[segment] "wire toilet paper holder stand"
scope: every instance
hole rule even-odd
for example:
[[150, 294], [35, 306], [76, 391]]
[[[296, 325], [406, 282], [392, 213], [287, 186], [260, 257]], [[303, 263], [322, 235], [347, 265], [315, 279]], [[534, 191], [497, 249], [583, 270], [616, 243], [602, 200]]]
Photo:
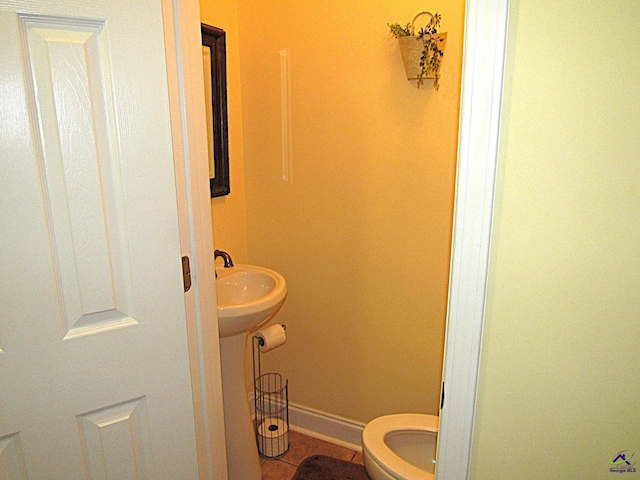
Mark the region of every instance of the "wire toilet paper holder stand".
[[261, 354], [260, 347], [264, 345], [264, 340], [257, 336], [252, 336], [253, 351], [254, 396], [255, 418], [255, 431], [258, 450], [261, 456], [271, 458], [279, 457], [288, 452], [290, 446], [289, 431], [289, 417], [288, 380], [284, 380], [279, 373], [261, 373]]

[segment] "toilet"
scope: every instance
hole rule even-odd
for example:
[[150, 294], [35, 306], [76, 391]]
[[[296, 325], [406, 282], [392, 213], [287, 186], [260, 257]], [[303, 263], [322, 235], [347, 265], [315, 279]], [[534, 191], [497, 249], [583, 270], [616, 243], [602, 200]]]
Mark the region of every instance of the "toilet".
[[362, 444], [365, 467], [372, 480], [434, 480], [434, 475], [437, 433], [438, 429], [438, 417], [424, 414], [395, 414], [378, 417], [371, 421], [365, 426], [362, 437]]

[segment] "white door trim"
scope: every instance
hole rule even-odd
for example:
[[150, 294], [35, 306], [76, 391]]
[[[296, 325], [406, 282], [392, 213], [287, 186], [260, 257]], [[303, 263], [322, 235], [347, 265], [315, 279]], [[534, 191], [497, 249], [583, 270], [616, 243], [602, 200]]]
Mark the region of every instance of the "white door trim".
[[436, 478], [443, 480], [468, 478], [471, 457], [473, 424], [474, 420], [488, 269], [490, 238], [493, 215], [495, 182], [506, 48], [509, 0], [468, 0], [466, 11], [458, 158], [447, 327], [443, 372], [444, 402], [440, 414]]
[[189, 256], [191, 265], [192, 287], [185, 295], [188, 329], [191, 370], [198, 450], [199, 476], [201, 480], [224, 480], [228, 479], [224, 419], [222, 401], [222, 387], [215, 286], [215, 274], [207, 143], [200, 26], [200, 8], [198, 0], [162, 0], [164, 17], [170, 94], [175, 171], [178, 196], [182, 255]]
[[[446, 385], [444, 406], [440, 414], [437, 478], [442, 480], [468, 478], [482, 330], [488, 269], [489, 245], [494, 203], [495, 179], [507, 27], [508, 0], [467, 0], [457, 178], [448, 313], [443, 378]], [[205, 246], [206, 231], [210, 226], [210, 218], [205, 218], [204, 206], [210, 201], [203, 202], [200, 191], [191, 201], [190, 228], [200, 223], [192, 263], [204, 277], [199, 284], [201, 289], [211, 280], [206, 278], [207, 251], [213, 248], [211, 241]], [[226, 479], [226, 457], [222, 427], [215, 433], [207, 432], [209, 438], [207, 478]], [[200, 95], [188, 67], [189, 60], [180, 60], [180, 64], [186, 79], [181, 92], [182, 121], [186, 125], [198, 118], [197, 108], [192, 104]], [[167, 0], [180, 18], [177, 24], [184, 26], [176, 34], [184, 50], [189, 44], [189, 39], [182, 29], [193, 30], [194, 1]], [[198, 333], [198, 354], [201, 359], [208, 355], [213, 361], [212, 382], [204, 399], [221, 394], [221, 381], [219, 375], [219, 355], [206, 352], [205, 345], [215, 343], [207, 340], [201, 329]], [[203, 414], [208, 425], [223, 426], [221, 400], [209, 405]], [[216, 317], [205, 305], [215, 305], [215, 288], [198, 294], [199, 313]], [[186, 148], [183, 169], [190, 164], [189, 157], [197, 150], [198, 140], [191, 138]], [[201, 66], [199, 57], [190, 71]], [[197, 133], [186, 129], [185, 138]], [[200, 388], [207, 392], [203, 378]], [[202, 162], [193, 160], [191, 167]], [[200, 318], [200, 327], [207, 323]], [[186, 176], [199, 177], [192, 172]], [[212, 320], [217, 327], [217, 317]]]

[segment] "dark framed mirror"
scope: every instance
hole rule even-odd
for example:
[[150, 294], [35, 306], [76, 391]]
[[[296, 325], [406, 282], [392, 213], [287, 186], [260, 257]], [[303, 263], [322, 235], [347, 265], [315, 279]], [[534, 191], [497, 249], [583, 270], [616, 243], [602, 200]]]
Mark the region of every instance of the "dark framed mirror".
[[226, 62], [226, 55], [225, 34], [224, 30], [205, 24], [201, 24], [203, 64], [205, 87], [205, 96], [207, 115], [207, 123], [211, 198], [230, 194], [228, 134]]

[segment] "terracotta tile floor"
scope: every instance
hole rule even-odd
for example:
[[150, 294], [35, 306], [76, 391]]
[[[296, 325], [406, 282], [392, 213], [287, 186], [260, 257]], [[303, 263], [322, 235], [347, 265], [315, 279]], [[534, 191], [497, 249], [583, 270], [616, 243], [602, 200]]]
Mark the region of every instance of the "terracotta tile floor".
[[271, 459], [261, 458], [263, 475], [262, 480], [290, 480], [295, 473], [297, 468], [306, 457], [313, 455], [325, 455], [363, 465], [363, 460], [362, 453], [318, 439], [304, 435], [298, 432], [290, 431], [290, 450], [284, 455], [276, 459]]

